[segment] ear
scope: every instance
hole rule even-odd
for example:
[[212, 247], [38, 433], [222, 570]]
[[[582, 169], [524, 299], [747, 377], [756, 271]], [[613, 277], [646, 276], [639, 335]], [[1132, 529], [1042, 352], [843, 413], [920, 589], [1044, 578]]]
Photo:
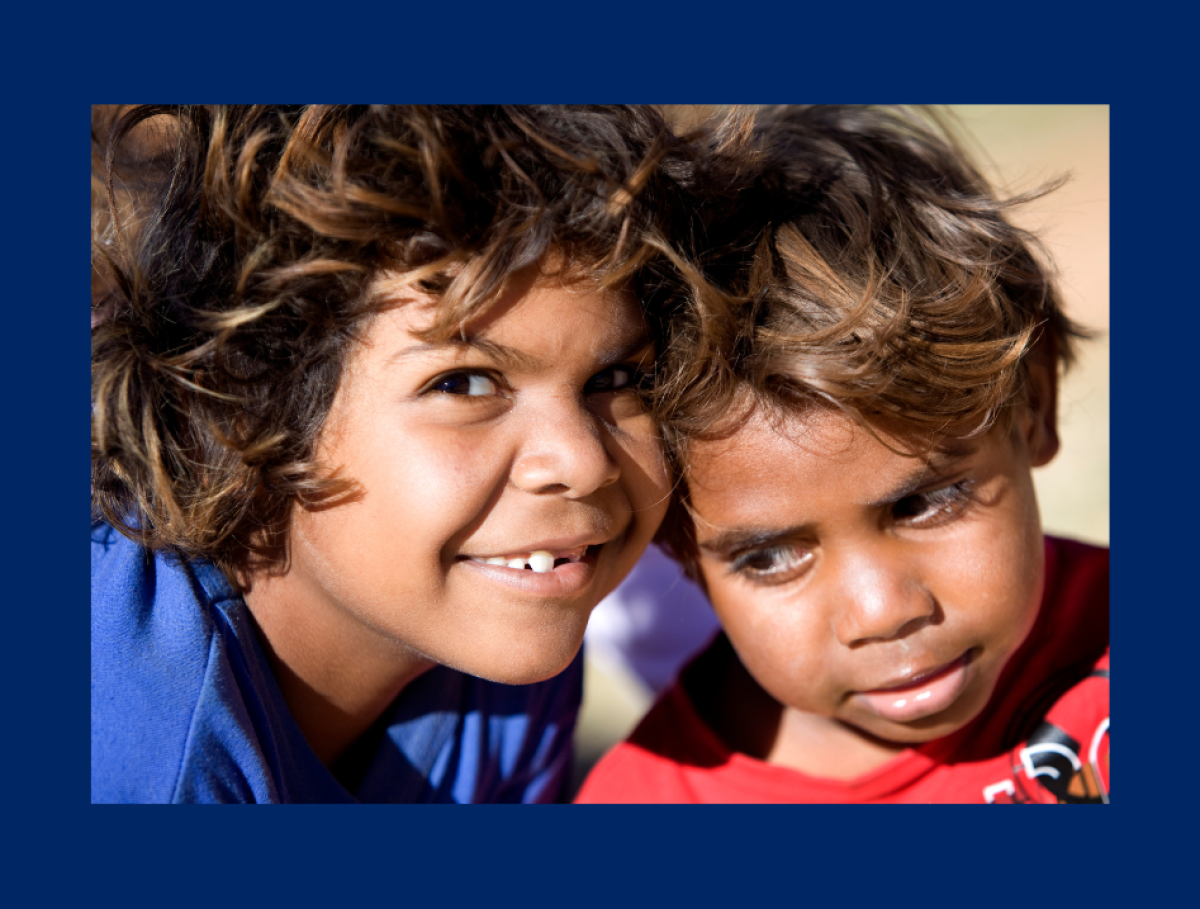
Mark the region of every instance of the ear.
[[1057, 343], [1053, 337], [1043, 334], [1026, 356], [1027, 379], [1025, 412], [1018, 422], [1025, 437], [1031, 465], [1035, 467], [1043, 466], [1053, 459], [1060, 445], [1057, 427], [1058, 362]]

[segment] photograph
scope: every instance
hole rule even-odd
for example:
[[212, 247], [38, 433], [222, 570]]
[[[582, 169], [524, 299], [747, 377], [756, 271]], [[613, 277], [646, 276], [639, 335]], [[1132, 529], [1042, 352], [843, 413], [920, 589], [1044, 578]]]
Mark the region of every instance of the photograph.
[[91, 105], [91, 799], [96, 804], [1109, 804], [1110, 315], [1110, 106], [1103, 104], [810, 104]]

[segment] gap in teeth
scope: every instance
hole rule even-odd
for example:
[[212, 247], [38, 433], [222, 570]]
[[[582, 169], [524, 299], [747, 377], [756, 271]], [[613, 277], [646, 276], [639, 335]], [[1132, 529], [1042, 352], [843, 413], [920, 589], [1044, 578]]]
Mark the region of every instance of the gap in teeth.
[[556, 557], [550, 552], [543, 550], [535, 551], [526, 556], [522, 556], [509, 558], [500, 556], [492, 557], [482, 560], [486, 564], [499, 565], [518, 570], [531, 570], [537, 573], [547, 573], [559, 565], [580, 561], [586, 553], [588, 547], [583, 547], [577, 554], [570, 556]]

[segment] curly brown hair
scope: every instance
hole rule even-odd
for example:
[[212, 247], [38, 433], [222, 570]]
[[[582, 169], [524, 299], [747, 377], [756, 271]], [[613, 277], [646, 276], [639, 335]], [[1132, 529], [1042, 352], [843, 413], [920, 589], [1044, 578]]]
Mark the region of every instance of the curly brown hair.
[[[703, 383], [663, 382], [659, 405], [678, 472], [685, 477], [688, 441], [731, 433], [752, 407], [783, 415], [814, 406], [837, 408], [870, 431], [880, 427], [924, 450], [945, 438], [970, 438], [1007, 423], [1027, 393], [1027, 358], [1039, 342], [1064, 366], [1072, 363], [1076, 342], [1087, 334], [1064, 314], [1048, 257], [1037, 238], [1011, 223], [1009, 211], [1060, 186], [1060, 179], [1029, 193], [1004, 198], [991, 187], [958, 140], [952, 120], [935, 109], [864, 106], [792, 106], [760, 109], [756, 118], [759, 174], [743, 206], [758, 213], [758, 227], [728, 246], [744, 251], [722, 310], [709, 318], [722, 323], [720, 356], [714, 358]], [[696, 553], [685, 485], [659, 536], [663, 545], [693, 572]]]
[[92, 511], [140, 543], [184, 557], [210, 559], [236, 583], [243, 569], [280, 562], [292, 507], [345, 495], [352, 481], [332, 476], [314, 458], [314, 445], [331, 405], [349, 346], [381, 303], [365, 293], [373, 277], [386, 268], [439, 299], [438, 318], [426, 337], [443, 340], [499, 296], [511, 274], [552, 256], [566, 272], [585, 270], [605, 287], [630, 286], [637, 293], [661, 347], [671, 347], [672, 312], [687, 304], [679, 269], [693, 273], [666, 237], [689, 236], [702, 160], [700, 145], [676, 136], [653, 107], [154, 106], [95, 109], [93, 115]]

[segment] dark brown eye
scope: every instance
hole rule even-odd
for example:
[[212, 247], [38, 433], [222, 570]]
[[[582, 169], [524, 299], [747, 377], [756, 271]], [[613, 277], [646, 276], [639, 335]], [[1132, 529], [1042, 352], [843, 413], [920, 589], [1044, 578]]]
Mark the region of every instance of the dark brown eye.
[[895, 503], [892, 510], [893, 516], [896, 520], [904, 521], [915, 517], [927, 511], [931, 507], [926, 495], [913, 495], [906, 497]]
[[904, 497], [892, 506], [892, 515], [895, 522], [911, 526], [924, 526], [939, 523], [958, 515], [971, 503], [974, 483], [968, 479], [951, 485]]
[[763, 548], [750, 550], [740, 554], [733, 559], [730, 566], [730, 572], [741, 575], [759, 583], [779, 583], [790, 579], [803, 569], [812, 558], [812, 554], [810, 550], [787, 544], [782, 544]]
[[493, 395], [501, 392], [498, 383], [487, 375], [478, 373], [458, 372], [441, 377], [430, 386], [431, 391], [454, 395], [473, 396]]
[[587, 393], [599, 393], [620, 391], [632, 387], [639, 387], [645, 383], [647, 377], [639, 368], [626, 364], [620, 364], [608, 368], [598, 373], [589, 380], [586, 389]]

